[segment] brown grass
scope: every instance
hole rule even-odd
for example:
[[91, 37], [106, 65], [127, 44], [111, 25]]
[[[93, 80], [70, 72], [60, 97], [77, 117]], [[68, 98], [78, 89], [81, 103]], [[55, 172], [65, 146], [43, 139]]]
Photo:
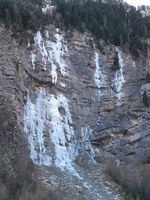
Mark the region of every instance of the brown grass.
[[118, 183], [122, 187], [126, 194], [126, 200], [150, 200], [150, 165], [149, 163], [143, 164], [128, 164], [121, 165], [117, 167], [115, 162], [113, 160], [109, 160], [109, 161], [105, 163], [105, 169], [107, 174], [112, 177], [114, 181]]

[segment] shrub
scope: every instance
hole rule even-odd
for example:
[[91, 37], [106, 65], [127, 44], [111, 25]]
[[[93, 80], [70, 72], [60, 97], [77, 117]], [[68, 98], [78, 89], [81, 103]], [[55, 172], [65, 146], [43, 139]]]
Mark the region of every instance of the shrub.
[[149, 84], [150, 82], [150, 73], [148, 72], [147, 72], [146, 76], [146, 80]]
[[63, 200], [65, 197], [65, 191], [63, 190], [59, 187], [56, 189], [48, 189], [43, 185], [39, 183], [34, 187], [36, 187], [32, 194], [35, 197], [32, 199], [37, 200], [58, 200], [62, 199]]
[[144, 90], [143, 97], [143, 102], [145, 106], [149, 106], [149, 100], [147, 94], [146, 90], [145, 92]]
[[116, 52], [114, 57], [113, 60], [114, 58], [113, 64], [111, 68], [113, 71], [119, 70], [120, 68], [119, 62], [118, 53]]
[[112, 179], [116, 182], [121, 185], [121, 186], [125, 192], [126, 196], [125, 197], [126, 200], [137, 200], [135, 199], [142, 200], [149, 200], [150, 194], [150, 189], [149, 191], [150, 185], [150, 179], [149, 181], [150, 173], [150, 164], [142, 164], [138, 165], [132, 164], [124, 165], [126, 164], [117, 167], [115, 164], [116, 163], [112, 160], [106, 163], [105, 164], [105, 169], [107, 174], [112, 177]]
[[144, 155], [142, 156], [141, 163], [146, 164], [150, 164], [150, 149], [148, 147], [146, 150], [145, 148]]

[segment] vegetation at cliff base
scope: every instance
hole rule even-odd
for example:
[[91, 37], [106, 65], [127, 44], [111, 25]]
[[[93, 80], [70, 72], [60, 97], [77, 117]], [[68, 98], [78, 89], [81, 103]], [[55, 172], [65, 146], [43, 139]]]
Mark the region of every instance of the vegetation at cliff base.
[[150, 82], [150, 73], [148, 72], [147, 72], [146, 76], [146, 80], [149, 84]]
[[150, 175], [150, 171], [149, 156], [147, 161], [145, 157], [144, 157], [142, 162], [140, 162], [137, 164], [121, 164], [120, 166], [116, 166], [116, 162], [115, 164], [114, 160], [108, 160], [105, 164], [105, 171], [115, 182], [119, 184], [125, 193], [125, 200], [149, 200], [150, 196], [150, 189], [149, 191], [150, 185], [150, 181], [149, 179]]

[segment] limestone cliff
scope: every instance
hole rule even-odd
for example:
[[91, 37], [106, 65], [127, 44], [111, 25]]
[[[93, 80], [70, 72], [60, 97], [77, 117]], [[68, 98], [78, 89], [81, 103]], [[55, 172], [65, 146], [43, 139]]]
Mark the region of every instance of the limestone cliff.
[[[149, 64], [150, 58], [139, 57], [138, 59], [134, 59], [127, 50], [111, 45], [107, 45], [101, 40], [101, 50], [97, 49], [93, 37], [88, 33], [82, 34], [76, 31], [71, 32], [67, 31], [65, 32], [51, 25], [45, 27], [45, 31], [39, 31], [33, 35], [33, 44], [29, 39], [28, 44], [20, 46], [17, 39], [13, 38], [12, 33], [6, 30], [1, 25], [0, 34], [0, 68], [1, 72], [0, 83], [1, 129], [1, 151], [3, 163], [11, 171], [21, 168], [19, 164], [15, 165], [16, 161], [20, 163], [27, 169], [30, 169], [28, 176], [32, 179], [23, 183], [20, 187], [27, 188], [26, 193], [22, 188], [22, 192], [18, 194], [17, 199], [48, 199], [37, 192], [41, 183], [44, 188], [45, 194], [54, 199], [89, 199], [93, 200], [104, 199], [121, 199], [117, 192], [110, 190], [103, 182], [103, 178], [101, 174], [101, 183], [96, 182], [92, 177], [92, 166], [103, 159], [113, 157], [122, 161], [127, 161], [139, 159], [149, 147], [150, 139], [150, 121], [149, 108], [143, 104], [143, 94], [145, 90], [149, 97], [150, 87], [146, 79], [146, 75], [150, 70]], [[113, 67], [115, 55], [117, 57], [119, 67], [114, 70]], [[6, 184], [0, 183], [3, 187], [3, 191], [9, 188]], [[51, 194], [48, 193], [49, 188], [55, 192]], [[1, 199], [9, 199], [9, 195]], [[16, 170], [13, 177], [17, 176]]]

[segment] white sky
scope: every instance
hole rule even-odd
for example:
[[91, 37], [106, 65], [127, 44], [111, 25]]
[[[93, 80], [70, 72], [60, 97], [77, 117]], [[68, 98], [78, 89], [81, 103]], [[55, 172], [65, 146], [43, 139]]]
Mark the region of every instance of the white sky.
[[150, 5], [150, 0], [123, 0], [125, 1], [129, 4], [134, 6], [137, 7], [139, 5]]

